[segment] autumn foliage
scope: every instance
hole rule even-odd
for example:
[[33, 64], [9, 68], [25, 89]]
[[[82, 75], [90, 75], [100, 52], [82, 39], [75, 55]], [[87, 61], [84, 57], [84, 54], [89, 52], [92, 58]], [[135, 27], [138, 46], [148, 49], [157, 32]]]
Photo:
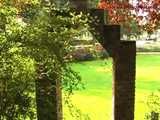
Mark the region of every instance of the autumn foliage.
[[[160, 22], [160, 0], [138, 0], [126, 1], [122, 1], [110, 0], [112, 1], [104, 0], [100, 0], [98, 7], [99, 9], [103, 9], [108, 11], [108, 20], [109, 24], [119, 24], [121, 25], [125, 28], [126, 32], [138, 32], [134, 29], [133, 31], [133, 26], [137, 29], [143, 31], [148, 31], [146, 32], [151, 33], [155, 30], [159, 28]], [[132, 24], [133, 23], [135, 24]]]

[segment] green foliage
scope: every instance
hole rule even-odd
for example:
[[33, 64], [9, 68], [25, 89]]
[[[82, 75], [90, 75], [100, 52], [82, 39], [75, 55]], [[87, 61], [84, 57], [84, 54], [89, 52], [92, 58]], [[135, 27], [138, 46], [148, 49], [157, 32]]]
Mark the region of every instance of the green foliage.
[[[84, 27], [88, 27], [86, 23], [86, 16], [81, 13], [79, 14], [72, 12], [67, 8], [65, 8], [62, 10], [58, 10], [51, 2], [47, 3], [42, 3], [37, 1], [32, 4], [24, 3], [28, 1], [26, 1], [21, 3], [24, 7], [21, 8], [17, 7], [18, 2], [15, 4], [6, 0], [2, 4], [0, 8], [0, 73], [0, 119], [6, 120], [35, 119], [35, 100], [34, 96], [35, 88], [34, 82], [40, 77], [45, 74], [50, 81], [54, 82], [56, 75], [56, 79], [61, 80], [62, 86], [68, 94], [72, 94], [74, 89], [78, 89], [77, 88], [81, 80], [80, 76], [69, 67], [66, 61], [65, 57], [71, 49], [70, 45], [70, 41], [74, 39], [79, 35], [79, 31]], [[41, 65], [45, 68], [45, 73], [38, 73], [37, 71]]]
[[17, 9], [7, 4], [6, 4], [0, 8], [0, 64], [0, 95], [0, 119], [5, 120], [12, 119], [16, 120], [29, 118], [32, 119], [35, 117], [34, 114], [34, 104], [33, 98], [31, 94], [33, 92], [34, 80], [35, 73], [34, 68], [34, 62], [31, 58], [23, 56], [22, 53], [22, 49], [18, 46], [22, 45], [18, 42], [16, 42], [19, 38], [18, 33], [23, 29], [21, 25], [16, 19]]
[[148, 113], [146, 113], [145, 118], [147, 120], [158, 120], [158, 116], [160, 115], [160, 93], [159, 92], [157, 93], [152, 93], [152, 94], [148, 96], [147, 105], [149, 109]]
[[1, 84], [0, 97], [1, 95], [0, 100], [1, 104], [0, 105], [0, 115], [1, 119], [5, 120], [6, 119], [11, 119], [20, 120], [18, 119], [23, 118], [25, 119], [29, 117], [31, 119], [32, 119], [36, 116], [34, 116], [34, 111], [33, 109], [35, 108], [33, 98], [31, 94], [33, 92], [34, 88], [31, 87], [35, 85], [34, 84], [33, 79], [35, 74], [34, 69], [33, 62], [31, 59], [22, 57], [23, 56], [18, 55], [11, 53], [13, 54], [8, 54], [8, 56], [3, 56], [5, 57], [1, 58], [1, 63], [0, 68], [1, 66], [0, 73], [1, 76], [0, 81]]
[[[75, 95], [73, 95], [73, 102], [82, 112], [87, 114], [90, 116], [91, 120], [104, 120], [102, 119], [111, 120], [112, 118], [112, 66], [112, 61], [113, 60], [110, 59], [106, 60], [101, 60], [82, 62], [77, 62], [72, 64], [73, 69], [78, 72], [79, 72], [82, 78], [82, 80], [85, 84], [85, 89], [77, 91]], [[157, 91], [159, 88], [160, 80], [159, 82], [160, 65], [159, 67], [160, 61], [160, 55], [152, 53], [153, 54], [142, 54], [138, 53], [137, 56], [136, 70], [137, 74], [136, 78], [135, 107], [135, 120], [144, 120], [144, 116], [147, 111], [146, 97], [152, 92]], [[151, 112], [151, 109], [150, 111], [147, 112]], [[67, 114], [68, 110], [66, 113]]]
[[[130, 40], [134, 40], [138, 38], [140, 34], [141, 36], [142, 32], [142, 31], [139, 27], [136, 21], [134, 20], [129, 20], [131, 21], [126, 21], [126, 23], [121, 25], [121, 37], [122, 35], [123, 39]], [[127, 26], [125, 24], [128, 24], [128, 29]]]

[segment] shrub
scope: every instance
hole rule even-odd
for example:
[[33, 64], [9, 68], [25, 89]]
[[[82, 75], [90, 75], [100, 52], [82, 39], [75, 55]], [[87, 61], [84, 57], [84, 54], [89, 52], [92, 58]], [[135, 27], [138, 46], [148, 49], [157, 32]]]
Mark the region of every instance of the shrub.
[[[35, 119], [36, 108], [35, 103], [34, 95], [35, 89], [35, 81], [44, 76], [48, 79], [52, 86], [48, 89], [50, 90], [55, 87], [55, 77], [62, 82], [62, 87], [66, 93], [71, 94], [73, 93], [73, 90], [77, 88], [81, 80], [80, 76], [70, 68], [64, 58], [67, 52], [70, 51], [70, 41], [74, 39], [77, 36], [79, 36], [79, 31], [84, 27], [88, 27], [86, 23], [86, 16], [81, 13], [76, 15], [67, 8], [65, 8], [62, 11], [56, 8], [54, 4], [50, 1], [38, 2], [38, 0], [32, 0], [31, 3], [27, 1], [21, 1], [17, 0], [13, 1], [4, 0], [0, 2], [0, 66], [0, 119], [4, 120], [8, 120]], [[40, 67], [42, 65], [44, 71], [41, 71]], [[18, 17], [23, 20], [20, 22], [18, 21]], [[40, 73], [37, 72], [39, 69]]]
[[147, 103], [146, 103], [148, 108], [148, 112], [146, 113], [145, 118], [147, 120], [159, 120], [158, 117], [160, 117], [160, 93], [158, 92], [156, 93], [152, 93], [152, 94], [148, 96]]

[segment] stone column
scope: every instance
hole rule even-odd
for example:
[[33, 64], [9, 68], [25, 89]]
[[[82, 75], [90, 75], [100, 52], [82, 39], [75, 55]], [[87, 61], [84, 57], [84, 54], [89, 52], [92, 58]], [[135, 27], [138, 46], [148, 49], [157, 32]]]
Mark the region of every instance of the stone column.
[[103, 46], [107, 51], [109, 54], [113, 59], [113, 120], [134, 120], [134, 109], [135, 91], [135, 68], [136, 62], [135, 64], [136, 58], [136, 43], [133, 41], [120, 41], [120, 26], [116, 25], [105, 25], [103, 28], [103, 38], [105, 38], [101, 42]]
[[113, 56], [113, 78], [114, 76], [113, 83], [113, 94], [114, 110], [113, 119], [116, 120], [134, 120], [134, 109], [135, 91], [135, 68], [136, 62], [135, 64], [136, 58], [136, 45], [134, 41], [123, 41], [122, 43], [121, 41], [119, 47], [115, 48]]

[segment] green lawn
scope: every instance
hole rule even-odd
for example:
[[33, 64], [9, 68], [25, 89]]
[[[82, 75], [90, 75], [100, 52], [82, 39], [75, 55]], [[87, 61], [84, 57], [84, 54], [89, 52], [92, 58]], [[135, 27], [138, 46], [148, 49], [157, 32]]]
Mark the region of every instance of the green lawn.
[[[76, 91], [75, 95], [72, 98], [73, 102], [84, 114], [88, 114], [91, 119], [92, 120], [111, 120], [112, 118], [112, 63], [111, 59], [109, 60], [102, 60], [74, 63], [72, 65], [73, 69], [80, 73], [81, 76], [85, 84], [85, 88], [84, 90]], [[145, 102], [146, 102], [147, 97], [150, 93], [160, 89], [160, 76], [159, 78], [160, 70], [160, 55], [137, 55], [136, 84], [136, 93], [135, 114], [135, 120], [144, 120], [144, 115], [147, 110]], [[68, 115], [66, 120], [73, 120], [75, 119], [71, 119]], [[64, 110], [67, 115], [68, 113], [66, 109], [66, 107]]]

